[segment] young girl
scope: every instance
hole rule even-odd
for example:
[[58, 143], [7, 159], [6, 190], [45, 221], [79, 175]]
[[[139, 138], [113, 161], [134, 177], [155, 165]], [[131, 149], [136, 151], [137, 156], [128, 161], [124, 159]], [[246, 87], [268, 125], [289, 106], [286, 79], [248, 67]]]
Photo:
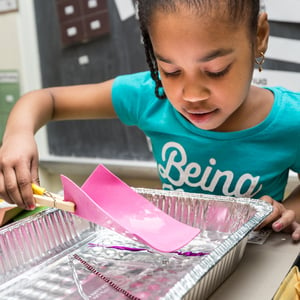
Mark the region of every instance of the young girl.
[[178, 189], [190, 192], [218, 194], [239, 197], [263, 198], [274, 206], [273, 212], [262, 225], [272, 224], [275, 231], [288, 230], [295, 241], [300, 239], [300, 188], [298, 188], [282, 203], [289, 170], [300, 173], [300, 95], [281, 88], [261, 88], [250, 86], [255, 63], [262, 67], [267, 46], [269, 31], [267, 15], [259, 12], [259, 0], [139, 0], [139, 18], [150, 72], [126, 75], [98, 84], [43, 89], [26, 94], [16, 104], [9, 117], [0, 152], [0, 195], [7, 201], [28, 209], [34, 209], [31, 186], [32, 182], [38, 183], [38, 156], [34, 136], [37, 130], [51, 120], [106, 118], [119, 117], [126, 125], [137, 125], [151, 140], [160, 178], [164, 189]]

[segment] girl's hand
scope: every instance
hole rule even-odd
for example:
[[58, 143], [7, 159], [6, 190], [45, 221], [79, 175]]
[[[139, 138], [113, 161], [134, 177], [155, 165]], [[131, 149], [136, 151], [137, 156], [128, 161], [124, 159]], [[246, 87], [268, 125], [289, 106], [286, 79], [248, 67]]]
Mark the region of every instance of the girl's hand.
[[272, 228], [276, 233], [282, 231], [284, 232], [291, 233], [292, 238], [295, 242], [300, 240], [300, 224], [296, 220], [296, 215], [294, 211], [289, 209], [286, 209], [283, 204], [275, 200], [268, 196], [263, 196], [261, 199], [269, 203], [273, 206], [273, 212], [266, 218], [262, 224], [257, 228], [258, 230], [270, 224]]
[[6, 138], [0, 150], [0, 198], [2, 198], [9, 203], [18, 205], [19, 207], [30, 210], [35, 209], [31, 184], [39, 182], [38, 175], [38, 157], [37, 146], [33, 135], [29, 133], [27, 134], [21, 133], [23, 134], [14, 134]]

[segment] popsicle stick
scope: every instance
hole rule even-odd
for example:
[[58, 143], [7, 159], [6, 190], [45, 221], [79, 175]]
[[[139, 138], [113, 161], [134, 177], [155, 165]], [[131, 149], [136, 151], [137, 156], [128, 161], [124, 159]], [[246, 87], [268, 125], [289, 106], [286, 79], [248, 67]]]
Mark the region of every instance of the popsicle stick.
[[34, 194], [33, 196], [35, 200], [36, 204], [41, 205], [39, 206], [44, 206], [57, 208], [66, 211], [71, 212], [75, 212], [75, 205], [73, 202], [67, 201], [63, 201], [63, 198], [57, 195], [52, 194], [53, 197], [54, 198], [43, 195], [38, 195]]

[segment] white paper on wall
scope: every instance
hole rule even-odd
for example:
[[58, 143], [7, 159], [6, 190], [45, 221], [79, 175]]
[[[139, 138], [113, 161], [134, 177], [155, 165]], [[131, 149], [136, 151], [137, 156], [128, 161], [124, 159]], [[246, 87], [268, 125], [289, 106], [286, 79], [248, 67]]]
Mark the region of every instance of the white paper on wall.
[[253, 81], [252, 83], [257, 86], [263, 87], [264, 86], [280, 86], [296, 92], [300, 92], [300, 73], [298, 72], [279, 71], [271, 70], [262, 70], [264, 71], [260, 72], [257, 70], [255, 70], [253, 76]]
[[[269, 40], [268, 49], [266, 53], [266, 58], [288, 62], [299, 64], [300, 64], [300, 40], [283, 38], [282, 37], [278, 37], [270, 36]], [[288, 49], [288, 51], [285, 50]]]
[[7, 12], [12, 10], [16, 10], [18, 8], [17, 1], [18, 0], [0, 0], [0, 13], [3, 12]]
[[114, 0], [118, 10], [120, 17], [121, 21], [124, 21], [131, 17], [135, 15], [135, 8], [133, 4], [132, 0]]
[[264, 0], [265, 7], [268, 14], [269, 20], [275, 21], [290, 22], [300, 23], [300, 1], [298, 0]]

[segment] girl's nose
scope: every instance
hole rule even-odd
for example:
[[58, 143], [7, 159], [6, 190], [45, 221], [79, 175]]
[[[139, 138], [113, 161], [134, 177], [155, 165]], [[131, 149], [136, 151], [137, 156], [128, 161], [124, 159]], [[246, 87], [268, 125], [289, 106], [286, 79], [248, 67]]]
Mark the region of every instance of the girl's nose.
[[185, 101], [191, 102], [195, 102], [204, 101], [208, 99], [208, 96], [204, 96], [205, 95], [201, 96], [184, 96], [183, 99]]
[[192, 102], [204, 101], [208, 99], [210, 94], [208, 90], [204, 88], [198, 88], [193, 90], [189, 89], [189, 90], [184, 89], [183, 92], [183, 100], [187, 101]]
[[192, 102], [203, 101], [207, 100], [209, 98], [210, 94], [209, 90], [205, 85], [202, 78], [196, 78], [198, 79], [189, 80], [185, 81], [185, 85], [184, 83], [182, 94], [183, 92], [183, 99], [186, 101]]

